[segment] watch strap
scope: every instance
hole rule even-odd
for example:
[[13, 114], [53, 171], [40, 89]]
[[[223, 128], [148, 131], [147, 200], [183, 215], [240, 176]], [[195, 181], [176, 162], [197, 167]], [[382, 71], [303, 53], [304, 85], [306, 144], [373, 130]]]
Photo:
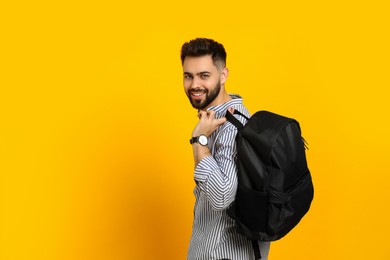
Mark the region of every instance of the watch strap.
[[192, 144], [196, 142], [198, 142], [199, 136], [195, 137], [192, 137], [190, 140], [190, 144]]

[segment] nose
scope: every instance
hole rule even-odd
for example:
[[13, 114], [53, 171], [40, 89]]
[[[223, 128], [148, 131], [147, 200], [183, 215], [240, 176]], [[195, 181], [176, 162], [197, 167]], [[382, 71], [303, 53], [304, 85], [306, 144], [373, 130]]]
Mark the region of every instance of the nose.
[[191, 83], [191, 88], [195, 89], [201, 87], [201, 81], [198, 77], [194, 77]]

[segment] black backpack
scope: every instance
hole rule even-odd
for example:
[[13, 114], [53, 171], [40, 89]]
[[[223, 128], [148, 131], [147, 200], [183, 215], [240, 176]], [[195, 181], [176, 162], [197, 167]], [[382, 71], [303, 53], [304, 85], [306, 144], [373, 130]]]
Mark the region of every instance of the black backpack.
[[299, 124], [296, 120], [266, 111], [256, 112], [250, 119], [235, 109], [234, 113], [249, 119], [245, 126], [229, 112], [226, 113], [226, 119], [238, 128], [238, 133], [236, 137], [237, 153], [238, 185], [236, 197], [228, 211], [229, 216], [235, 220], [237, 231], [251, 240], [255, 251], [256, 260], [261, 258], [257, 241], [274, 241], [281, 238], [294, 228], [309, 209], [314, 195], [314, 190], [310, 172], [307, 165], [305, 151], [306, 143], [302, 136]]

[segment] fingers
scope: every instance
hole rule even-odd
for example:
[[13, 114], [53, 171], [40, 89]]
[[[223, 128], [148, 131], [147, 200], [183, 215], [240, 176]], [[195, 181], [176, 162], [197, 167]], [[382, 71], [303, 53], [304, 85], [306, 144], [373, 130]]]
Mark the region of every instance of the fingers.
[[202, 117], [204, 118], [206, 114], [206, 112], [204, 111], [199, 111], [197, 115], [200, 120]]
[[211, 110], [207, 111], [199, 111], [198, 116], [199, 119], [202, 120], [212, 120], [214, 124], [218, 126], [226, 122], [226, 118], [224, 117], [217, 119], [215, 119], [215, 111]]
[[196, 136], [200, 134], [203, 134], [207, 136], [207, 137], [211, 135], [219, 126], [226, 122], [226, 118], [225, 117], [219, 118], [215, 118], [215, 116], [216, 112], [211, 110], [209, 111], [199, 111], [198, 114], [199, 121], [195, 128], [192, 135]]
[[227, 119], [224, 117], [218, 119], [216, 119], [215, 122], [218, 126], [221, 125], [226, 122]]
[[203, 118], [207, 118], [214, 119], [215, 117], [215, 111], [211, 110], [207, 111], [199, 111], [198, 113], [198, 117], [199, 119]]
[[226, 122], [227, 119], [224, 117], [215, 119], [215, 111], [206, 111], [208, 112], [202, 115], [205, 120], [209, 120], [213, 127], [217, 127], [221, 125]]
[[215, 111], [211, 110], [206, 112], [208, 113], [207, 114], [209, 118], [214, 119], [215, 117]]

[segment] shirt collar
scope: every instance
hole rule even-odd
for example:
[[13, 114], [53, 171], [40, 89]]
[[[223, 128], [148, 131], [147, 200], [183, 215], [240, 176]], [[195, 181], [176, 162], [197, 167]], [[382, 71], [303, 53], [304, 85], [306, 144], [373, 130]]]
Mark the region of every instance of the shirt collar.
[[206, 110], [212, 110], [216, 112], [215, 114], [215, 118], [220, 118], [224, 117], [228, 108], [231, 107], [235, 106], [240, 105], [243, 103], [243, 100], [241, 96], [236, 94], [229, 94], [232, 98], [232, 99], [222, 104], [215, 106], [210, 107]]

